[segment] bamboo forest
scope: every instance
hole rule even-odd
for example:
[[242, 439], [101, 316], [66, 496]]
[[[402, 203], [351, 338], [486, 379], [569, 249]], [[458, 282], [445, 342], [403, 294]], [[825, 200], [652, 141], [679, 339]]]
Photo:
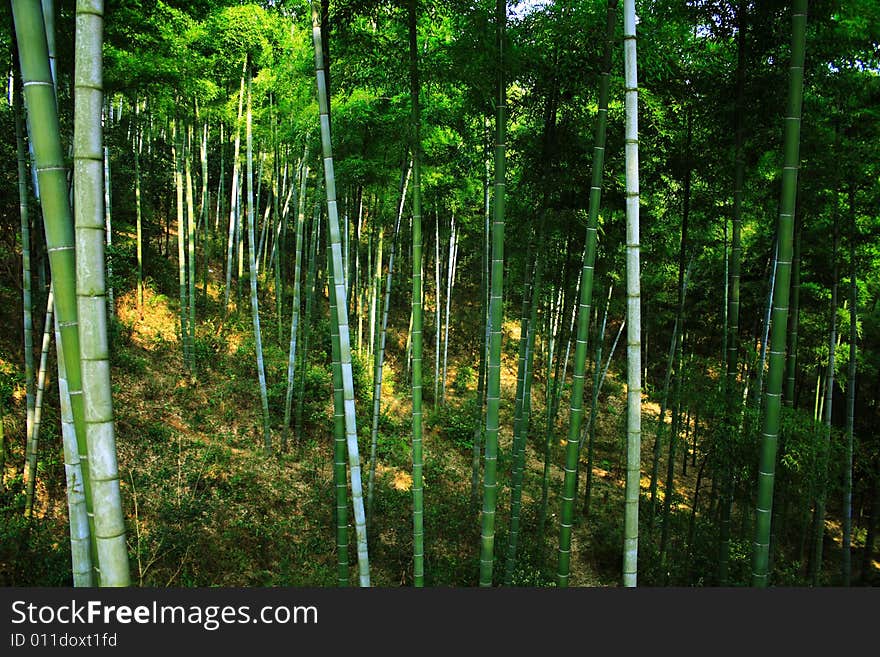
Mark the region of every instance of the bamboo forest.
[[54, 587], [832, 587], [880, 586], [880, 148], [880, 2], [867, 0], [13, 0], [0, 4], [0, 59], [3, 69], [0, 156], [0, 585]]

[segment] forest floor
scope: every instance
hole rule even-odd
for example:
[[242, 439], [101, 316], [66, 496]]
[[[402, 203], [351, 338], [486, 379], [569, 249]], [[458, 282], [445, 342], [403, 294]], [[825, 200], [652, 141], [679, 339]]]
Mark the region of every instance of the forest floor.
[[[287, 373], [288, 319], [279, 332], [270, 282], [261, 294], [262, 328], [274, 449], [270, 456], [264, 451], [252, 323], [246, 298], [225, 317], [218, 273], [211, 274], [206, 297], [198, 287], [195, 376], [188, 375], [182, 356], [177, 298], [148, 285], [141, 311], [133, 289], [119, 291], [111, 342], [116, 434], [133, 583], [148, 586], [335, 586], [336, 568], [331, 425], [332, 406], [326, 309], [316, 308], [305, 379], [302, 437], [291, 433], [288, 446], [280, 450]], [[467, 291], [454, 298], [445, 402], [434, 405], [433, 305], [426, 304], [424, 445], [426, 585], [471, 586], [477, 585], [482, 487], [475, 502], [471, 497], [472, 445], [479, 343], [479, 308]], [[7, 512], [21, 502], [25, 397], [22, 386], [17, 290], [4, 287], [0, 307], [0, 369], [15, 381], [13, 413], [4, 418], [7, 449], [3, 473], [3, 527], [0, 531], [0, 584], [67, 585], [70, 576], [64, 479], [53, 365], [48, 370], [34, 524]], [[411, 404], [405, 379], [406, 329], [390, 326], [384, 375], [373, 519], [368, 531], [372, 585], [394, 586], [411, 584]], [[622, 556], [625, 384], [612, 365], [600, 399], [593, 471], [592, 511], [588, 519], [581, 517], [586, 449], [582, 455], [570, 584], [574, 586], [617, 586]], [[552, 443], [548, 514], [543, 537], [537, 526], [541, 499], [545, 426], [543, 369], [536, 368], [531, 426], [526, 452], [521, 539], [513, 585], [542, 586], [555, 583], [556, 551], [568, 402], [564, 393]], [[510, 504], [510, 460], [519, 330], [518, 321], [504, 324], [495, 579], [500, 582], [506, 560]], [[655, 565], [644, 569], [641, 582], [659, 584], [701, 579], [700, 571], [715, 568], [711, 558], [699, 559], [685, 541], [698, 469], [690, 464], [686, 475], [677, 468], [673, 501], [669, 554], [679, 555], [664, 575]], [[370, 454], [371, 359], [354, 351], [360, 454], [365, 488]], [[659, 406], [646, 398], [643, 403], [642, 502], [650, 489], [650, 461]], [[657, 549], [657, 534], [644, 528], [639, 550], [651, 564]], [[354, 532], [350, 517], [351, 582], [356, 581]], [[658, 503], [664, 499], [666, 456], [661, 461]], [[705, 476], [701, 496], [710, 495]], [[700, 522], [693, 541], [699, 548]]]

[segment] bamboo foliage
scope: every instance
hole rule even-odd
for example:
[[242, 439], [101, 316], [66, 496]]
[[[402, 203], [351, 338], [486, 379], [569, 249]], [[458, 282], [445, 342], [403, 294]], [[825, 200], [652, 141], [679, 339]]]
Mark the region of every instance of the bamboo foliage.
[[358, 450], [350, 335], [346, 298], [346, 286], [342, 260], [341, 236], [339, 223], [331, 141], [328, 97], [321, 40], [321, 26], [317, 9], [313, 2], [312, 7], [313, 40], [315, 51], [315, 63], [320, 119], [328, 221], [328, 239], [331, 246], [333, 283], [331, 293], [335, 295], [336, 310], [340, 339], [340, 364], [343, 386], [346, 440], [348, 453], [357, 542], [359, 580], [362, 587], [369, 587], [370, 580], [366, 527], [362, 489], [360, 460]]
[[779, 434], [782, 379], [784, 375], [794, 218], [799, 164], [799, 151], [805, 44], [807, 0], [794, 0], [792, 12], [792, 39], [788, 97], [784, 123], [784, 155], [780, 209], [777, 228], [779, 253], [776, 288], [774, 294], [768, 382], [764, 398], [763, 423], [758, 477], [756, 519], [753, 550], [752, 586], [763, 587], [768, 584], [769, 545], [777, 443]]

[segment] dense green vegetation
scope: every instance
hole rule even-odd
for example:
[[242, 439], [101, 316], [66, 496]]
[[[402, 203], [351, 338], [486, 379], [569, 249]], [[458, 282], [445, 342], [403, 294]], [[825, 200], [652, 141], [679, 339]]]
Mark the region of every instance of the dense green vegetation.
[[7, 75], [0, 115], [0, 358], [0, 584], [32, 585], [557, 586], [876, 585], [880, 579], [875, 537], [880, 513], [880, 309], [880, 6], [871, 0], [651, 0], [448, 0], [272, 0], [254, 5], [222, 0], [16, 0], [0, 8], [0, 60]]

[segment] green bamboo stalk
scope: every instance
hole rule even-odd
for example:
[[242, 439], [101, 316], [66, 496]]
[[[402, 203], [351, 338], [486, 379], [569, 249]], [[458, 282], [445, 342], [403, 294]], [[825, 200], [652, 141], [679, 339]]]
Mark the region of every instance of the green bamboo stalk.
[[[207, 236], [207, 229], [209, 205], [209, 195], [208, 154], [208, 150], [207, 146], [209, 133], [208, 121], [204, 121], [202, 132], [202, 137], [200, 141], [200, 155], [201, 173], [202, 177], [201, 184], [200, 223], [204, 226], [205, 234]], [[198, 111], [198, 103], [196, 99], [196, 115]]]
[[435, 275], [434, 280], [435, 302], [434, 332], [435, 336], [434, 359], [434, 377], [433, 406], [436, 411], [439, 403], [440, 361], [441, 313], [442, 294], [440, 283], [440, 244], [439, 215], [435, 210], [435, 237], [434, 244], [435, 248], [434, 261], [434, 265]]
[[247, 66], [247, 96], [246, 141], [248, 240], [250, 293], [259, 385], [261, 398], [264, 447], [267, 454], [272, 453], [272, 443], [270, 431], [268, 400], [265, 369], [263, 355], [257, 289], [256, 251], [254, 216], [253, 177], [252, 111], [252, 72], [250, 66]]
[[[55, 294], [55, 303], [65, 364], [78, 452], [80, 458], [89, 523], [92, 524], [92, 499], [89, 472], [89, 453], [87, 448], [78, 327], [74, 234], [52, 77], [50, 72], [46, 33], [39, 4], [28, 0], [13, 0], [12, 7], [25, 98], [28, 111], [35, 165], [41, 193], [41, 203], [49, 263]], [[95, 563], [97, 553], [92, 530], [90, 548]]]
[[280, 344], [282, 341], [283, 329], [282, 322], [283, 310], [284, 286], [282, 274], [282, 260], [284, 256], [283, 250], [285, 246], [283, 238], [286, 232], [282, 225], [285, 218], [280, 214], [279, 191], [279, 166], [277, 140], [275, 121], [273, 116], [272, 125], [272, 131], [274, 155], [273, 160], [272, 183], [271, 189], [273, 222], [275, 227], [275, 239], [273, 240], [272, 255], [269, 265], [274, 264], [275, 294], [278, 340]]
[[[13, 89], [13, 110], [16, 142], [17, 162], [17, 175], [21, 233], [22, 255], [23, 338], [25, 370], [26, 408], [26, 439], [29, 443], [34, 429], [35, 399], [35, 387], [33, 340], [33, 309], [31, 271], [29, 201], [27, 189], [27, 150], [24, 138], [22, 91]], [[15, 75], [13, 81], [20, 76]]]
[[[740, 275], [742, 255], [741, 228], [745, 162], [744, 157], [744, 97], [746, 54], [747, 0], [740, 0], [737, 12], [738, 29], [737, 50], [735, 126], [735, 160], [733, 202], [733, 213], [728, 288], [728, 331], [725, 380], [726, 414], [725, 427], [732, 434], [738, 430], [740, 422], [738, 418], [741, 402], [737, 384], [740, 304]], [[730, 520], [733, 491], [733, 469], [731, 444], [728, 440], [723, 442], [719, 450], [721, 458], [721, 509], [718, 566], [718, 583], [722, 586], [727, 584], [729, 556]]]
[[[521, 414], [518, 431], [514, 441], [514, 458], [511, 497], [511, 521], [504, 581], [504, 585], [510, 585], [515, 568], [520, 526], [520, 515], [522, 503], [523, 476], [525, 457], [525, 449], [528, 436], [531, 401], [531, 387], [533, 376], [534, 349], [537, 330], [537, 310], [542, 283], [544, 258], [539, 256], [536, 263], [535, 277], [530, 289], [529, 314], [527, 325], [527, 333], [521, 337], [525, 343], [524, 364], [524, 375], [521, 406]], [[545, 238], [543, 225], [540, 230], [541, 236], [538, 248], [538, 253], [544, 254]]]
[[183, 152], [186, 183], [187, 231], [187, 261], [186, 265], [188, 292], [188, 308], [189, 352], [188, 369], [195, 376], [195, 284], [197, 273], [195, 250], [196, 243], [197, 223], [194, 200], [194, 189], [191, 163], [193, 155], [193, 129], [192, 122], [187, 122], [187, 130]]
[[626, 123], [625, 138], [626, 180], [627, 320], [627, 446], [625, 498], [623, 568], [623, 585], [635, 588], [637, 577], [638, 516], [641, 438], [641, 327], [639, 257], [639, 177], [638, 154], [638, 101], [635, 0], [624, 0], [625, 105]]
[[[333, 419], [335, 505], [338, 587], [349, 587], [348, 536], [348, 511], [346, 465], [346, 444], [344, 394], [340, 358], [341, 351], [336, 298], [335, 294], [329, 294], [330, 308], [331, 354], [332, 360], [331, 365], [333, 388], [334, 410]], [[333, 261], [331, 244], [327, 244], [328, 266], [332, 271]]]
[[78, 304], [80, 348], [86, 433], [88, 446], [94, 517], [94, 538], [97, 547], [99, 580], [101, 586], [127, 586], [131, 583], [120, 489], [114, 427], [107, 328], [108, 312], [104, 246], [105, 230], [102, 202], [103, 135], [101, 121], [103, 74], [102, 57], [104, 0], [77, 0], [76, 11], [75, 104], [74, 123], [74, 172], [76, 243], [76, 291]]
[[[592, 397], [590, 414], [587, 425], [589, 436], [587, 455], [586, 476], [583, 512], [584, 517], [588, 515], [591, 497], [592, 487], [593, 453], [593, 441], [595, 425], [598, 411], [598, 403], [600, 380], [600, 365], [602, 358], [604, 340], [613, 288], [613, 282], [608, 285], [608, 293], [601, 326], [597, 337]], [[583, 449], [583, 436], [579, 446], [579, 451]]]
[[224, 310], [228, 313], [232, 274], [232, 266], [236, 241], [236, 230], [239, 223], [238, 219], [239, 177], [240, 166], [241, 122], [243, 114], [243, 109], [245, 86], [245, 75], [247, 64], [247, 58], [244, 58], [242, 68], [238, 104], [238, 110], [235, 131], [230, 207], [226, 265], [226, 280], [224, 294]]
[[220, 158], [220, 174], [218, 184], [217, 200], [214, 224], [214, 231], [215, 235], [219, 230], [220, 222], [220, 217], [223, 212], [223, 208], [225, 169], [226, 137], [224, 128], [225, 128], [224, 122], [220, 121], [220, 136], [219, 140]]
[[558, 365], [559, 359], [555, 352], [555, 347], [561, 324], [561, 315], [559, 305], [564, 302], [562, 296], [564, 292], [560, 288], [559, 297], [554, 303], [552, 296], [548, 303], [546, 325], [547, 337], [545, 383], [544, 394], [546, 415], [544, 439], [542, 483], [542, 494], [539, 508], [538, 531], [538, 542], [541, 552], [541, 561], [543, 566], [545, 556], [544, 543], [549, 494], [549, 489], [551, 462], [550, 458], [554, 426], [553, 403], [554, 390], [557, 380], [554, 376], [554, 356]]
[[378, 336], [376, 329], [378, 321], [378, 315], [381, 311], [379, 295], [379, 290], [381, 286], [383, 257], [382, 255], [384, 239], [384, 229], [380, 226], [379, 231], [375, 265], [375, 272], [369, 284], [370, 307], [370, 338], [368, 355], [373, 357], [375, 362], [375, 356], [378, 346], [376, 343]]
[[524, 279], [522, 288], [523, 292], [520, 315], [520, 338], [518, 346], [517, 369], [517, 378], [514, 405], [513, 438], [511, 449], [511, 528], [508, 546], [508, 557], [506, 562], [503, 583], [506, 586], [510, 585], [514, 564], [510, 557], [511, 543], [517, 542], [519, 503], [517, 499], [517, 488], [521, 488], [521, 476], [518, 470], [523, 413], [526, 374], [529, 327], [533, 268], [537, 266], [537, 261], [533, 261], [532, 254], [533, 244], [529, 238], [526, 251]]
[[53, 330], [52, 326], [54, 307], [52, 290], [50, 289], [47, 304], [39, 367], [37, 377], [36, 393], [33, 414], [31, 420], [31, 429], [26, 436], [26, 454], [24, 476], [26, 496], [25, 517], [31, 518], [33, 514], [37, 465], [38, 445], [47, 368], [47, 362]]
[[843, 496], [842, 580], [843, 586], [849, 586], [851, 577], [852, 504], [854, 423], [856, 387], [857, 349], [857, 307], [858, 303], [856, 269], [856, 242], [857, 230], [855, 220], [855, 191], [850, 185], [849, 192], [850, 230], [849, 241], [850, 269], [849, 300], [849, 352], [847, 394], [846, 443]]
[[[652, 472], [650, 487], [650, 511], [649, 516], [650, 528], [653, 532], [655, 525], [659, 466], [661, 450], [661, 438], [665, 425], [665, 416], [668, 409], [669, 391], [673, 370], [676, 374], [676, 393], [680, 392], [680, 366], [682, 343], [684, 304], [693, 258], [685, 269], [679, 290], [679, 297], [678, 310], [675, 317], [668, 355], [661, 407], [653, 449]], [[670, 491], [669, 487], [672, 475], [669, 471], [674, 465], [667, 462], [667, 495]], [[677, 437], [671, 430], [670, 439], [669, 455], [674, 453], [674, 443]], [[664, 522], [666, 516], [664, 512]]]
[[141, 191], [141, 180], [140, 157], [143, 139], [141, 123], [139, 117], [139, 103], [136, 103], [135, 109], [136, 123], [135, 137], [136, 141], [134, 151], [136, 220], [137, 242], [136, 246], [137, 256], [137, 300], [139, 313], [143, 314], [144, 296], [143, 269], [143, 237]]
[[770, 369], [765, 399], [758, 479], [752, 585], [765, 588], [768, 582], [769, 543], [777, 443], [780, 424], [780, 406], [786, 344], [786, 323], [788, 312], [793, 229], [799, 164], [799, 150], [805, 44], [807, 0], [794, 0], [792, 15], [792, 44], [788, 98], [784, 124], [784, 158], [778, 230], [779, 250], [778, 282], [774, 296], [773, 327], [771, 338]]
[[368, 526], [372, 518], [374, 484], [377, 459], [378, 426], [381, 407], [381, 387], [383, 378], [384, 358], [392, 282], [397, 242], [406, 196], [407, 188], [413, 166], [411, 159], [402, 176], [400, 197], [391, 248], [389, 257], [381, 325], [379, 336], [379, 345], [375, 352], [373, 406], [371, 437], [370, 467], [368, 481], [367, 512]]
[[[109, 151], [109, 147], [105, 144], [103, 151], [103, 173], [104, 195], [104, 214], [106, 238], [106, 246], [109, 248], [112, 244], [112, 217], [111, 194], [111, 167]], [[106, 268], [108, 281], [107, 286], [107, 299], [108, 309], [111, 315], [115, 315], [115, 305], [113, 288], [110, 282], [113, 278], [112, 255], [107, 260]]]
[[84, 485], [83, 473], [76, 440], [70, 397], [67, 380], [63, 349], [57, 315], [54, 318], [54, 327], [58, 373], [61, 424], [70, 533], [72, 575], [74, 587], [93, 587], [95, 580], [91, 549], [90, 519], [86, 507], [86, 493]]
[[303, 436], [303, 417], [305, 386], [305, 372], [307, 368], [313, 298], [316, 292], [316, 277], [318, 246], [320, 239], [320, 201], [316, 198], [313, 211], [312, 223], [309, 238], [308, 253], [308, 266], [306, 278], [306, 296], [302, 330], [302, 347], [300, 361], [300, 368], [295, 427], [295, 436]]
[[[307, 138], [304, 152], [301, 177], [296, 229], [294, 273], [291, 328], [288, 364], [288, 382], [285, 401], [284, 427], [281, 442], [282, 450], [286, 448], [291, 416], [291, 410], [295, 375], [297, 340], [297, 336], [299, 325], [300, 298], [305, 212], [306, 188], [309, 168], [308, 163], [308, 140]], [[302, 437], [297, 433], [296, 439], [302, 443]]]
[[813, 586], [817, 586], [821, 575], [826, 509], [828, 464], [831, 447], [831, 436], [837, 336], [838, 286], [838, 274], [839, 270], [837, 260], [839, 241], [837, 198], [837, 192], [834, 191], [834, 218], [832, 268], [832, 291], [830, 311], [829, 353], [824, 413], [825, 430], [823, 443], [820, 447], [820, 466], [818, 494], [815, 507], [816, 517], [816, 532], [811, 577]]
[[182, 160], [186, 158], [183, 149], [183, 140], [177, 117], [175, 118], [172, 127], [172, 157], [174, 169], [174, 182], [176, 190], [177, 228], [178, 281], [179, 293], [179, 322], [184, 366], [189, 370], [189, 356], [190, 346], [189, 342], [188, 317], [186, 260], [186, 246], [185, 242], [187, 232], [184, 199], [183, 165]]
[[[574, 359], [570, 407], [570, 421], [566, 447], [561, 512], [557, 584], [561, 587], [568, 587], [570, 574], [571, 544], [580, 438], [580, 431], [583, 418], [583, 400], [589, 324], [592, 305], [593, 281], [596, 252], [598, 218], [600, 205], [604, 158], [610, 70], [610, 45], [606, 45], [603, 71], [600, 78], [599, 102], [593, 151], [591, 187], [588, 206], [588, 222], [582, 268], [579, 284], [579, 298], [577, 312], [577, 332]], [[610, 41], [614, 26], [617, 0], [609, 0], [606, 15], [606, 38]], [[629, 94], [626, 102], [629, 106]]]
[[791, 309], [788, 321], [788, 329], [790, 346], [786, 363], [785, 386], [783, 402], [786, 407], [793, 408], [794, 404], [797, 369], [797, 360], [799, 317], [801, 230], [797, 229], [795, 236], [792, 270]]
[[480, 559], [480, 587], [491, 587], [494, 561], [495, 518], [497, 499], [497, 472], [500, 390], [500, 377], [503, 307], [502, 299], [504, 266], [503, 268], [505, 209], [506, 92], [504, 45], [505, 37], [507, 0], [496, 0], [496, 22], [498, 53], [498, 87], [495, 147], [495, 200], [492, 230], [492, 243], [489, 318], [489, 352], [487, 370], [487, 401], [484, 464], [483, 502]]
[[[587, 479], [587, 484], [585, 487], [585, 495], [583, 511], [583, 516], [588, 516], [589, 512], [592, 478], [593, 448], [595, 441], [597, 418], [598, 402], [591, 409], [591, 414], [588, 420], [585, 434], [581, 439], [581, 443], [588, 432]], [[613, 341], [600, 376], [596, 378], [597, 384], [595, 395], [596, 400], [597, 400], [603, 386], [609, 367], [626, 324], [626, 317], [624, 317], [621, 323]]]
[[[481, 324], [484, 328], [483, 333], [483, 338], [480, 354], [479, 369], [473, 438], [472, 459], [471, 502], [474, 507], [478, 504], [480, 469], [480, 456], [483, 437], [483, 411], [485, 406], [486, 376], [490, 329], [489, 324], [489, 285], [490, 211], [490, 180], [489, 137], [487, 133], [485, 164], [485, 174], [483, 179], [484, 219], [483, 242], [480, 290], [481, 294]], [[488, 134], [488, 118], [486, 118], [486, 130]]]
[[53, 85], [56, 85], [56, 97], [57, 95], [57, 63], [56, 50], [55, 27], [55, 19], [54, 0], [41, 0], [41, 6], [45, 24], [48, 50], [49, 64]]
[[[460, 243], [460, 228], [456, 224], [451, 239], [449, 268], [447, 278], [447, 290], [444, 329], [444, 347], [443, 364], [442, 387], [442, 402], [445, 403], [447, 376], [449, 337], [450, 309], [453, 289], [455, 284], [458, 260], [458, 254]], [[454, 212], [451, 220], [454, 225]]]
[[209, 230], [209, 217], [210, 192], [208, 188], [207, 154], [209, 130], [207, 120], [203, 127], [200, 154], [202, 169], [202, 205], [199, 222], [202, 230], [202, 252], [203, 257], [202, 276], [202, 292], [203, 304], [207, 307], [208, 299], [208, 279], [209, 261], [211, 254]]
[[412, 268], [412, 294], [411, 298], [412, 316], [412, 415], [413, 437], [412, 445], [413, 475], [413, 584], [417, 588], [424, 585], [423, 477], [422, 428], [422, 269], [421, 180], [420, 93], [416, 23], [416, 0], [409, 0], [408, 5], [408, 14], [411, 96], [411, 130], [413, 161]]
[[332, 248], [333, 274], [332, 292], [335, 296], [340, 338], [340, 362], [343, 384], [345, 412], [345, 425], [357, 541], [359, 579], [361, 587], [369, 587], [370, 580], [366, 527], [361, 479], [361, 470], [358, 449], [350, 337], [346, 299], [346, 289], [344, 272], [342, 266], [342, 253], [331, 140], [327, 91], [321, 42], [321, 26], [317, 9], [313, 2], [312, 9], [313, 36], [321, 131], [322, 151], [324, 166], [328, 221], [328, 238]]

